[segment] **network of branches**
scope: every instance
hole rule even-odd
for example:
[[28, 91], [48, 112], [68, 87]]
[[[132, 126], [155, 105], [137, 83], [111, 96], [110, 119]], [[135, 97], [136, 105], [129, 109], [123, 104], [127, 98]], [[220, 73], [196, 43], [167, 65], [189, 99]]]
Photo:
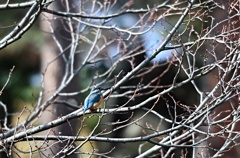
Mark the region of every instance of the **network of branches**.
[[[32, 107], [23, 106], [21, 110], [13, 114], [9, 112], [8, 107], [4, 102], [0, 101], [1, 110], [4, 110], [5, 115], [0, 127], [0, 151], [8, 157], [21, 157], [25, 155], [32, 157], [86, 157], [90, 156], [97, 157], [206, 157], [222, 157], [234, 154], [239, 156], [239, 85], [239, 65], [240, 55], [239, 50], [240, 14], [239, 10], [240, 2], [236, 0], [221, 2], [209, 0], [149, 1], [92, 0], [87, 1], [49, 0], [35, 0], [16, 3], [10, 0], [0, 5], [0, 10], [26, 10], [24, 16], [16, 22], [12, 30], [0, 40], [0, 49], [13, 45], [39, 21], [41, 25], [41, 33], [45, 34], [45, 37], [52, 40], [51, 46], [57, 54], [41, 68], [41, 88], [36, 101]], [[88, 110], [84, 113], [82, 109], [83, 101], [88, 91], [95, 85], [111, 88], [103, 92], [104, 104], [96, 110]], [[61, 74], [56, 77], [58, 81], [53, 89], [47, 86], [48, 74], [54, 74], [51, 67], [55, 64], [60, 67]], [[15, 66], [9, 72], [9, 76], [4, 85], [0, 85], [0, 96], [4, 96], [4, 91], [11, 79]], [[57, 114], [49, 107], [64, 108], [73, 111], [65, 115]], [[58, 116], [47, 122], [41, 123], [48, 111]], [[69, 133], [65, 135], [55, 128], [67, 123]], [[68, 87], [77, 77], [79, 85], [72, 89]], [[10, 122], [10, 116], [17, 116], [17, 122]], [[75, 121], [77, 125], [72, 125], [69, 121]], [[20, 144], [25, 143], [24, 147]]]

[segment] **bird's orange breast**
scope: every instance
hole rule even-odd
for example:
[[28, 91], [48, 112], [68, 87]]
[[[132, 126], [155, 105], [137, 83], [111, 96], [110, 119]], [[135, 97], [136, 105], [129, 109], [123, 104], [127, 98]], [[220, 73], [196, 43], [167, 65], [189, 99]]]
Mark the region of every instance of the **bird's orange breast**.
[[103, 97], [101, 96], [99, 101], [95, 103], [94, 103], [93, 107], [89, 108], [92, 110], [96, 109], [99, 105], [100, 106], [103, 101]]

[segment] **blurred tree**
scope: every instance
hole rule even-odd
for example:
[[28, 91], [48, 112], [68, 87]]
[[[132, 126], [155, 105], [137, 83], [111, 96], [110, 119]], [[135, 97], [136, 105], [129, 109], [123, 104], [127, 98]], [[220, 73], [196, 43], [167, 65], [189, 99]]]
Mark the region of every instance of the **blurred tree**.
[[[8, 1], [0, 5], [0, 11], [7, 11], [17, 9], [23, 9], [18, 19], [9, 21], [3, 28], [7, 32], [1, 33], [0, 50], [17, 41], [29, 32], [38, 19], [44, 39], [41, 48], [41, 88], [36, 100], [30, 108], [19, 102], [20, 107], [14, 115], [16, 119], [10, 124], [7, 116], [11, 114], [9, 110], [9, 101], [0, 100], [0, 106], [3, 110], [2, 114], [0, 131], [0, 150], [8, 157], [14, 156], [19, 157], [82, 157], [86, 156], [99, 157], [226, 157], [238, 154], [239, 142], [238, 138], [239, 106], [239, 34], [240, 30], [239, 21], [239, 2], [234, 0], [222, 3], [209, 0], [201, 1], [160, 1], [156, 0], [148, 1], [139, 0], [121, 1], [100, 0], [94, 1], [63, 0], [59, 1], [35, 0], [19, 2]], [[7, 94], [7, 89], [4, 85], [10, 86], [18, 74], [16, 70], [22, 64], [28, 72], [21, 70], [20, 76], [27, 77], [30, 70], [29, 65], [37, 63], [31, 54], [26, 53], [24, 59], [17, 57], [23, 62], [19, 65], [13, 60], [13, 65], [7, 65], [3, 76], [2, 96]], [[84, 112], [80, 108], [88, 91], [95, 85], [111, 88], [103, 92], [105, 99], [101, 108]], [[216, 14], [220, 10], [224, 12], [220, 18]], [[14, 71], [9, 70], [15, 65]]]
[[[77, 76], [70, 81], [67, 85], [62, 85], [64, 80], [67, 80], [68, 75], [68, 71], [75, 70], [79, 65], [79, 57], [75, 53], [77, 46], [77, 39], [78, 23], [71, 20], [71, 18], [64, 20], [58, 16], [54, 16], [51, 14], [42, 14], [41, 27], [45, 34], [45, 41], [42, 50], [41, 56], [43, 77], [44, 82], [43, 85], [43, 98], [42, 103], [46, 102], [50, 98], [53, 96], [58, 87], [65, 86], [61, 92], [62, 93], [66, 93], [78, 90], [80, 81]], [[48, 106], [42, 116], [42, 123], [46, 123], [58, 118], [69, 113], [74, 110], [62, 104], [57, 103], [50, 106]], [[53, 129], [52, 130], [51, 134], [55, 135], [56, 134], [73, 136], [76, 135], [76, 126], [77, 120], [72, 120]], [[77, 3], [73, 0], [68, 1], [59, 1], [49, 6], [50, 9], [65, 12], [77, 12], [79, 9], [76, 7]], [[67, 144], [58, 142], [59, 147], [50, 147], [45, 151], [43, 151], [43, 156], [52, 155], [58, 155], [59, 158], [63, 155], [59, 152]], [[71, 103], [71, 99], [77, 100], [79, 97], [79, 95], [74, 97], [60, 96], [56, 99], [60, 100], [64, 100]], [[73, 65], [70, 65], [69, 61], [71, 61], [72, 59]], [[76, 155], [72, 155], [69, 157], [76, 157]], [[48, 131], [46, 134], [50, 134]]]

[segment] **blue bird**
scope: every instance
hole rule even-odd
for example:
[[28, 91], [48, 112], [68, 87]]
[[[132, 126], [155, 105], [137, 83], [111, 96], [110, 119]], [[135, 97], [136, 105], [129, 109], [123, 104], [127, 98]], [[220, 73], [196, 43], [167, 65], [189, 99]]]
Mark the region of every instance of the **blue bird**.
[[103, 96], [101, 90], [102, 92], [103, 88], [101, 88], [98, 86], [92, 88], [90, 93], [86, 98], [84, 102], [84, 112], [89, 109], [92, 110], [96, 109], [103, 101]]

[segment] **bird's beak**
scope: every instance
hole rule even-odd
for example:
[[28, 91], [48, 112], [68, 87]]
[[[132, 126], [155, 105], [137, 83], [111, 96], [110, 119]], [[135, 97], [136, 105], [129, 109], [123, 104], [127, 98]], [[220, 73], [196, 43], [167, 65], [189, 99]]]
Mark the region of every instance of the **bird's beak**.
[[107, 90], [111, 88], [110, 87], [108, 88], [101, 88], [101, 93], [102, 93]]
[[102, 88], [101, 86], [101, 92], [102, 90], [106, 90], [110, 89], [110, 87], [108, 88]]

